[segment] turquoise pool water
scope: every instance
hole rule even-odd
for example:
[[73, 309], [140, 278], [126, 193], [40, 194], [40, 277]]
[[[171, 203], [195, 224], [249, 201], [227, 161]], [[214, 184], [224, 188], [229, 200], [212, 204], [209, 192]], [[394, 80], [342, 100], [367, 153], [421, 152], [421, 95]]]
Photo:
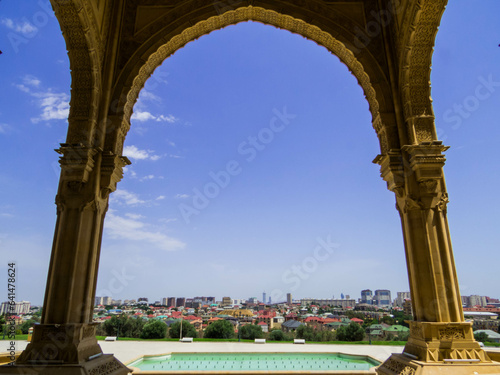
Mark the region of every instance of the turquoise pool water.
[[168, 355], [149, 357], [144, 357], [128, 365], [144, 371], [244, 371], [252, 370], [257, 371], [301, 371], [316, 370], [321, 371], [350, 370], [365, 371], [380, 364], [371, 358], [362, 356], [355, 356], [336, 353], [173, 353]]

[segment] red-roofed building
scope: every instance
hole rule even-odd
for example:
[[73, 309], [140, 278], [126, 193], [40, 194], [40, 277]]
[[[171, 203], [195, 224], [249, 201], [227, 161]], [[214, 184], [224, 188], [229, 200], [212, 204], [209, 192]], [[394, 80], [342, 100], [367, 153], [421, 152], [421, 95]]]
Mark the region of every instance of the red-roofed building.
[[309, 316], [303, 321], [308, 325], [318, 324], [322, 324], [324, 323], [322, 318], [315, 316]]
[[258, 327], [259, 326], [261, 327], [263, 332], [267, 332], [269, 331], [269, 327], [267, 323], [263, 321], [262, 321], [258, 323]]
[[360, 324], [360, 325], [364, 323], [365, 322], [361, 319], [357, 318], [352, 318], [351, 321], [356, 323]]

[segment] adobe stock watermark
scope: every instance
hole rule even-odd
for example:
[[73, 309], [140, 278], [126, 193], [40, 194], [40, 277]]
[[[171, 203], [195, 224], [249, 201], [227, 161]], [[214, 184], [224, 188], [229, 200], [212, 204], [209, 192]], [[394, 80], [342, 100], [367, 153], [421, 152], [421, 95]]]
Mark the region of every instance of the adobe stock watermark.
[[456, 130], [460, 128], [464, 120], [470, 118], [473, 112], [477, 111], [480, 107], [481, 103], [491, 98], [499, 86], [500, 88], [500, 81], [495, 81], [492, 73], [486, 78], [480, 75], [477, 79], [479, 83], [476, 86], [473, 94], [464, 98], [461, 103], [454, 103], [452, 108], [449, 109], [444, 112], [443, 117], [444, 121], [451, 124], [451, 129]]
[[219, 0], [215, 0], [213, 3], [214, 7], [219, 15], [222, 14], [227, 11], [233, 10], [243, 5], [243, 1], [241, 0], [223, 0], [225, 1]]
[[[188, 225], [191, 221], [193, 216], [199, 215], [202, 211], [208, 207], [211, 201], [218, 197], [221, 192], [229, 186], [232, 180], [243, 172], [243, 163], [234, 159], [227, 162], [224, 168], [216, 172], [212, 171], [208, 172], [209, 180], [201, 189], [197, 188], [192, 189], [192, 199], [191, 204], [182, 203], [178, 205], [179, 212], [184, 220]], [[285, 130], [292, 120], [296, 118], [296, 115], [288, 113], [287, 108], [283, 106], [283, 110], [273, 109], [273, 116], [267, 126], [259, 130], [256, 136], [250, 136], [238, 145], [237, 150], [238, 154], [243, 157], [245, 162], [249, 163], [256, 159], [259, 153], [265, 150], [268, 146], [275, 138], [277, 134]]]
[[283, 272], [281, 279], [285, 288], [282, 289], [278, 288], [273, 290], [270, 295], [271, 299], [274, 301], [284, 301], [287, 293], [296, 291], [302, 284], [302, 283], [310, 278], [312, 274], [316, 272], [321, 264], [329, 259], [340, 246], [339, 244], [332, 241], [331, 235], [328, 235], [324, 238], [318, 237], [316, 240], [317, 244], [305, 258], [298, 264], [293, 264]]
[[15, 53], [18, 53], [21, 45], [26, 44], [32, 39], [37, 36], [41, 28], [45, 27], [49, 22], [50, 17], [55, 17], [50, 1], [39, 0], [37, 4], [40, 10], [35, 12], [30, 18], [23, 17], [21, 21], [25, 27], [19, 28], [15, 31], [11, 31], [6, 35]]
[[364, 30], [357, 26], [354, 29], [355, 34], [354, 45], [357, 49], [352, 52], [358, 53], [369, 45], [373, 39], [380, 35], [384, 28], [388, 26], [393, 20], [403, 9], [402, 3], [398, 0], [396, 0], [390, 10], [386, 10], [382, 9], [378, 11], [371, 10], [370, 14], [373, 18], [366, 23]]
[[124, 266], [119, 273], [116, 269], [112, 269], [111, 273], [113, 277], [109, 280], [105, 289], [100, 289], [96, 294], [96, 296], [115, 296], [119, 293], [123, 291], [128, 285], [136, 279], [136, 277], [127, 273], [127, 269]]

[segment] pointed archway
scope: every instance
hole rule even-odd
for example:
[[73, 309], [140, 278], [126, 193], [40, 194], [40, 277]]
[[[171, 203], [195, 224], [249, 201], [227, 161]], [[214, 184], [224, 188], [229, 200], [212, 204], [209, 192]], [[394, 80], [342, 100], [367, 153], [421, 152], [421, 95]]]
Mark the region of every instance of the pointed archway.
[[447, 194], [443, 170], [446, 147], [437, 139], [431, 102], [429, 76], [435, 35], [447, 0], [387, 1], [362, 0], [349, 2], [328, 1], [242, 0], [224, 2], [121, 0], [106, 2], [95, 0], [51, 0], [67, 43], [72, 72], [72, 97], [67, 140], [58, 151], [61, 155], [61, 176], [57, 198], [57, 220], [41, 325], [36, 327], [33, 340], [13, 368], [20, 373], [28, 368], [34, 373], [65, 368], [65, 373], [120, 374], [127, 371], [114, 357], [103, 355], [95, 338], [92, 317], [103, 225], [109, 197], [122, 177], [122, 168], [130, 162], [122, 154], [124, 140], [129, 129], [133, 106], [145, 82], [162, 61], [187, 43], [214, 30], [243, 21], [257, 21], [294, 32], [314, 41], [339, 57], [357, 79], [369, 103], [373, 126], [380, 142], [380, 155], [373, 161], [381, 166], [382, 177], [395, 195], [402, 226], [415, 321], [411, 323], [411, 334], [404, 355], [394, 355], [377, 370], [384, 374], [424, 374], [439, 370], [441, 374], [470, 373], [475, 367], [490, 373], [500, 370], [473, 338], [471, 325], [464, 321], [447, 219]]

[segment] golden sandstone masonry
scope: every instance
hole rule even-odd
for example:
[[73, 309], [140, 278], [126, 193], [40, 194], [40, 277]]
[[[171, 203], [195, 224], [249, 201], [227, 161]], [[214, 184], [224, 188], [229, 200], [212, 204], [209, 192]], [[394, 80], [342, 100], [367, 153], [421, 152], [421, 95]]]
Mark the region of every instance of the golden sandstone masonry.
[[122, 168], [131, 163], [122, 153], [124, 140], [129, 129], [134, 104], [147, 79], [164, 60], [186, 44], [216, 29], [249, 20], [271, 25], [299, 34], [327, 48], [347, 66], [362, 88], [369, 104], [373, 126], [380, 143], [380, 154], [373, 161], [381, 166], [381, 176], [395, 195], [396, 207], [401, 219], [415, 322], [411, 322], [410, 338], [402, 355], [393, 355], [377, 370], [379, 374], [419, 375], [424, 374], [500, 374], [500, 363], [493, 361], [474, 339], [471, 325], [464, 320], [447, 219], [448, 196], [443, 171], [446, 147], [437, 138], [430, 92], [430, 70], [434, 41], [447, 0], [331, 0], [234, 0], [220, 1], [198, 0], [50, 0], [65, 38], [71, 67], [72, 89], [67, 140], [60, 148], [61, 177], [56, 199], [57, 220], [41, 324], [35, 328], [33, 340], [13, 366], [0, 366], [0, 374], [126, 374], [129, 370], [111, 355], [103, 355], [96, 339], [92, 318], [103, 225], [109, 197], [122, 177]]

